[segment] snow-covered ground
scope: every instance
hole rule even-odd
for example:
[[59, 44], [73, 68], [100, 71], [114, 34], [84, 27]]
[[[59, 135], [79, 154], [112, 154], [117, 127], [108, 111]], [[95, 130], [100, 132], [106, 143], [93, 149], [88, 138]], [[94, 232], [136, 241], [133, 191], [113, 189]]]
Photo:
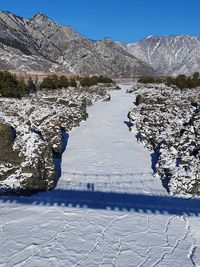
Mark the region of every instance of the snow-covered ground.
[[158, 178], [152, 176], [151, 161], [150, 153], [137, 141], [133, 133], [129, 132], [126, 124], [128, 111], [133, 105], [133, 96], [124, 92], [132, 85], [124, 84], [121, 91], [113, 91], [111, 102], [100, 102], [89, 108], [89, 119], [81, 124], [81, 128], [76, 128], [69, 133], [68, 146], [63, 155], [62, 166], [62, 174], [56, 190], [30, 197], [1, 197], [0, 206], [0, 266], [12, 266], [19, 267], [24, 266], [35, 267], [50, 266], [69, 267], [74, 266], [91, 267], [100, 266], [104, 267], [116, 266], [127, 267], [156, 266], [165, 267], [169, 266], [178, 267], [184, 263], [184, 267], [195, 266], [200, 266], [200, 220], [198, 216], [200, 212], [198, 200], [187, 200], [169, 197]]

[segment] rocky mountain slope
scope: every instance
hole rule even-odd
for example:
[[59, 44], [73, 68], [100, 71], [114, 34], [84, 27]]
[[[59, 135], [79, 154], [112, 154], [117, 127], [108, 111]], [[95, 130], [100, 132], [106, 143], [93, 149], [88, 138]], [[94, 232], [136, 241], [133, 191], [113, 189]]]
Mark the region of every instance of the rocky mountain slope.
[[122, 44], [122, 46], [126, 48], [128, 52], [147, 63], [151, 66], [158, 72], [162, 75], [175, 75], [182, 74], [191, 75], [195, 72], [200, 70], [200, 36], [179, 35], [181, 36], [163, 36], [165, 37], [150, 36], [141, 41], [126, 45]]
[[0, 12], [0, 68], [12, 70], [26, 71], [50, 71], [55, 72], [59, 71], [71, 74], [88, 75], [100, 74], [115, 77], [131, 77], [135, 75], [151, 75], [156, 73], [148, 64], [143, 62], [110, 40], [104, 40], [100, 42], [91, 41], [87, 39], [68, 26], [62, 26], [47, 17], [46, 15], [39, 13], [30, 19], [25, 19], [8, 12]]

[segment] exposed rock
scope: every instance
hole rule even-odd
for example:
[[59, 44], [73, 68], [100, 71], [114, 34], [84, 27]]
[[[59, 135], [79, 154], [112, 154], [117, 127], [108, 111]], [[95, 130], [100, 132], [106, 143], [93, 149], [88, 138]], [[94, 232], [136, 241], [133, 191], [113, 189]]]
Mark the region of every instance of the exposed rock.
[[[11, 126], [7, 124], [4, 122], [0, 122], [0, 164], [0, 181], [1, 181], [5, 179], [7, 172], [10, 176], [16, 169], [16, 166], [22, 162], [22, 158], [19, 157], [19, 153], [13, 150], [14, 138], [14, 131]], [[5, 165], [6, 169], [5, 167], [3, 171], [3, 165]]]
[[136, 96], [135, 106], [136, 105], [140, 105], [138, 104], [144, 103], [144, 96], [139, 94], [139, 95]]
[[13, 149], [12, 147], [14, 143], [14, 131], [10, 125], [1, 122], [0, 125], [0, 152], [1, 150], [0, 157], [0, 162], [4, 162], [5, 163], [10, 162], [15, 165], [16, 164], [20, 163], [21, 161], [20, 157], [19, 157], [17, 152], [13, 151]]
[[126, 90], [126, 93], [133, 93], [134, 91], [134, 89], [132, 88], [130, 88]]

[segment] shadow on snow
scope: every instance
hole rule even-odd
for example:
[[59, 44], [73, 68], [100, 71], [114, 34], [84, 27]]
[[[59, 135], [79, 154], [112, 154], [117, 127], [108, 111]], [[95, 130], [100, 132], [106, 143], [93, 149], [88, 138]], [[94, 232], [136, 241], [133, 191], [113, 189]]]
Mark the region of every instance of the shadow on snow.
[[62, 144], [61, 153], [57, 155], [55, 153], [53, 159], [55, 167], [56, 173], [56, 181], [57, 183], [60, 177], [61, 177], [62, 171], [61, 167], [62, 161], [62, 155], [65, 150], [66, 150], [68, 142], [69, 136], [69, 134], [64, 130], [66, 129], [62, 128]]
[[[180, 197], [174, 197], [163, 195], [134, 194], [115, 192], [109, 192], [95, 191], [94, 184], [92, 183], [87, 183], [85, 190], [56, 189], [52, 191], [40, 193], [29, 197], [19, 196], [0, 196], [0, 203], [33, 205], [48, 206], [59, 206], [73, 208], [111, 210], [115, 211], [144, 213], [151, 214], [162, 214], [196, 216], [200, 216], [200, 198], [189, 199]], [[54, 160], [57, 172], [57, 181], [61, 175], [61, 167], [62, 157], [57, 155]], [[69, 136], [63, 129], [62, 134], [62, 153], [66, 149]], [[140, 176], [148, 173], [124, 173], [122, 174], [113, 174], [115, 176], [134, 176], [136, 175]], [[112, 174], [85, 174], [82, 176], [105, 176], [110, 177]], [[79, 173], [71, 172], [67, 172], [64, 174], [75, 176], [82, 175]], [[152, 166], [153, 168], [156, 162], [155, 154], [152, 159]], [[127, 120], [123, 122], [129, 127], [131, 126]]]
[[83, 208], [109, 210], [128, 212], [133, 212], [153, 214], [164, 214], [179, 215], [196, 216], [200, 215], [200, 199], [190, 199], [178, 197], [155, 195], [133, 194], [110, 192], [93, 191], [91, 187], [84, 191], [76, 190], [68, 190], [56, 189], [52, 191], [42, 193], [29, 197], [22, 197], [2, 196], [0, 199], [0, 203], [5, 203], [24, 204], [31, 205], [54, 206], [60, 206], [74, 208]]

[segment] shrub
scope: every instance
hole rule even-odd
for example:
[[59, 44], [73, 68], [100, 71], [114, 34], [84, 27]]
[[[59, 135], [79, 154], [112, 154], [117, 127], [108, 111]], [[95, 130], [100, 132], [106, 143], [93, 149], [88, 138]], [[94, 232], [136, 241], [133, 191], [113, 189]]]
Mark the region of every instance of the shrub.
[[200, 86], [200, 76], [198, 72], [195, 72], [191, 77], [187, 77], [183, 74], [181, 74], [176, 77], [162, 77], [164, 78], [158, 77], [142, 77], [137, 81], [140, 83], [145, 83], [143, 84], [152, 83], [164, 83], [169, 86], [175, 85], [176, 86], [180, 89], [190, 88], [194, 88]]
[[144, 77], [139, 78], [138, 82], [141, 83], [147, 84], [148, 83], [163, 83], [165, 79], [160, 77], [146, 76]]
[[60, 75], [59, 83], [59, 87], [64, 88], [68, 88], [69, 84], [69, 80], [63, 75], [61, 77]]
[[40, 85], [40, 88], [43, 89], [43, 88], [48, 89], [56, 89], [60, 87], [59, 83], [59, 79], [57, 75], [53, 74], [55, 75], [52, 75], [45, 77]]
[[101, 76], [98, 77], [98, 83], [102, 83], [111, 84], [115, 82], [111, 79], [107, 77], [105, 77], [101, 75]]
[[58, 76], [54, 74], [55, 75], [52, 75], [45, 77], [40, 85], [40, 89], [53, 89], [64, 88], [68, 88], [70, 86], [75, 87], [77, 86], [75, 78], [67, 78], [63, 75], [59, 77]]
[[86, 86], [90, 87], [91, 86], [99, 84], [97, 83], [102, 83], [109, 84], [114, 83], [114, 81], [107, 77], [105, 77], [101, 75], [102, 76], [95, 76], [87, 77], [83, 77], [79, 78], [80, 82], [80, 85], [84, 87]]
[[37, 92], [36, 91], [36, 86], [31, 77], [30, 76], [26, 86], [26, 90], [28, 94], [31, 93]]
[[24, 96], [25, 94], [25, 84], [23, 80], [21, 79], [22, 80], [17, 79], [16, 75], [14, 75], [7, 71], [0, 71], [0, 94], [5, 97], [15, 97], [19, 98]]
[[69, 78], [69, 86], [73, 87], [77, 87], [77, 83], [76, 82], [77, 78], [76, 77], [72, 78], [73, 77]]

